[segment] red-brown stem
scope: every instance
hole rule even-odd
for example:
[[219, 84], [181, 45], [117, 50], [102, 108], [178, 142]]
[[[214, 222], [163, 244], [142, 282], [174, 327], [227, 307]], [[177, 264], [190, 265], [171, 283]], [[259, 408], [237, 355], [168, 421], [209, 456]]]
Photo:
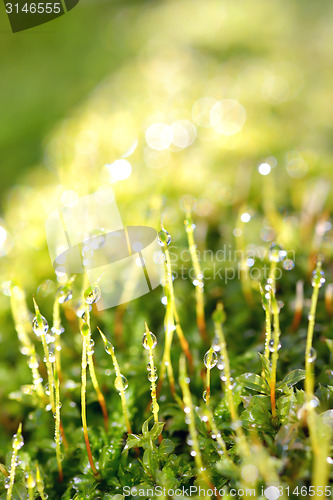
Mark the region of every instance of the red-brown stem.
[[325, 291], [325, 307], [328, 314], [331, 318], [333, 315], [333, 284], [328, 284]]
[[60, 431], [62, 439], [63, 444], [65, 449], [67, 450], [68, 448], [68, 442], [65, 435], [62, 423], [60, 420]]
[[89, 462], [92, 470], [95, 477], [99, 477], [100, 475], [95, 466], [93, 459], [89, 440], [88, 433], [84, 428], [84, 437], [87, 451], [88, 457]]
[[275, 418], [276, 416], [276, 404], [275, 387], [275, 381], [272, 381], [270, 387], [270, 397], [271, 401], [272, 417]]

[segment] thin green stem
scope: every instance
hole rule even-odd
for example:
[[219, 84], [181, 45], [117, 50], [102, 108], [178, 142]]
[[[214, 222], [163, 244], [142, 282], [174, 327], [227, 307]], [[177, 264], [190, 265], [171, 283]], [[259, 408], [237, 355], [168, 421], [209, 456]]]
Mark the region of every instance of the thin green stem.
[[38, 492], [41, 498], [41, 500], [47, 500], [47, 496], [45, 494], [44, 489], [44, 485], [43, 481], [41, 477], [39, 466], [37, 466], [36, 471], [36, 483]]
[[38, 334], [42, 341], [42, 343], [47, 371], [48, 382], [49, 390], [49, 397], [51, 408], [53, 413], [55, 412], [54, 389], [55, 385], [54, 380], [54, 375], [52, 366], [52, 362], [50, 360], [50, 354], [45, 334], [43, 319], [38, 306], [34, 298], [33, 297], [34, 308], [35, 308], [37, 328]]
[[159, 394], [162, 387], [165, 375], [165, 372], [167, 372], [171, 394], [180, 406], [182, 409], [183, 405], [183, 402], [176, 392], [175, 387], [175, 382], [171, 359], [171, 349], [173, 337], [173, 333], [175, 329], [174, 318], [172, 313], [171, 306], [168, 301], [164, 322], [165, 328], [165, 342], [161, 368], [160, 377], [157, 389], [157, 394]]
[[55, 419], [55, 433], [56, 451], [57, 465], [58, 463], [59, 479], [61, 483], [63, 480], [62, 457], [61, 456], [61, 423], [60, 410], [61, 406], [60, 397], [60, 383], [59, 379], [58, 374], [56, 374], [55, 381], [55, 411], [54, 415]]
[[40, 374], [38, 370], [39, 365], [37, 357], [34, 346], [32, 346], [30, 353], [28, 364], [31, 369], [33, 381], [34, 386], [38, 395], [43, 402], [43, 403], [47, 404], [49, 400], [48, 401], [47, 395], [46, 395], [41, 381], [42, 379]]
[[31, 330], [31, 322], [23, 290], [18, 286], [13, 286], [11, 289], [11, 308], [16, 330], [22, 347], [21, 351], [27, 355], [28, 359], [28, 365], [31, 370], [33, 382], [37, 394], [43, 403], [47, 402], [48, 399], [45, 393], [41, 380], [41, 376], [38, 370], [39, 365], [34, 346], [30, 339], [28, 334]]
[[30, 487], [28, 485], [28, 488], [29, 500], [34, 500], [34, 496], [35, 496], [34, 494], [35, 490], [34, 486]]
[[61, 335], [61, 324], [60, 311], [60, 307], [58, 299], [58, 293], [56, 295], [53, 307], [53, 332], [55, 336], [55, 353], [57, 369], [59, 379], [62, 380], [61, 357], [61, 343], [60, 339]]
[[222, 437], [221, 433], [218, 429], [210, 407], [206, 407], [204, 411], [206, 418], [207, 416], [207, 421], [212, 432], [211, 437], [215, 436], [214, 438], [218, 444], [221, 449], [221, 456], [222, 454], [230, 460], [227, 450], [226, 445]]
[[196, 316], [198, 329], [203, 341], [208, 342], [206, 327], [204, 305], [204, 286], [203, 275], [200, 264], [198, 255], [197, 248], [194, 237], [194, 225], [192, 219], [191, 210], [189, 204], [186, 204], [186, 218], [184, 222], [185, 224], [186, 231], [189, 249], [193, 266], [195, 276], [195, 280], [193, 282], [195, 285], [196, 309]]
[[211, 370], [216, 364], [217, 360], [217, 356], [212, 346], [206, 353], [204, 357], [204, 362], [206, 369], [206, 373], [205, 390], [203, 396], [204, 399], [206, 403], [206, 406], [209, 406], [210, 402], [210, 388]]
[[263, 290], [261, 285], [259, 282], [259, 286], [262, 299], [262, 303], [265, 311], [265, 342], [264, 355], [268, 360], [270, 356], [270, 354], [269, 346], [271, 339], [271, 295], [269, 291], [265, 290]]
[[90, 345], [91, 339], [91, 335], [89, 335], [89, 341], [87, 355], [89, 367], [89, 370], [93, 386], [97, 395], [98, 400], [103, 413], [104, 425], [106, 431], [108, 431], [108, 415], [105, 398], [100, 388], [97, 378], [94, 365], [94, 361]]
[[[102, 411], [104, 422], [104, 426], [106, 431], [108, 431], [109, 424], [108, 423], [108, 415], [106, 403], [104, 396], [100, 388], [96, 374], [94, 363], [93, 353], [91, 347], [91, 334], [90, 315], [89, 306], [90, 305], [86, 304], [85, 320], [89, 328], [87, 340], [87, 356], [89, 368], [89, 371], [93, 386], [97, 396]], [[84, 279], [82, 297], [82, 301], [85, 301], [84, 296], [87, 279], [85, 275]]]
[[86, 393], [87, 375], [86, 371], [87, 365], [87, 342], [89, 327], [87, 324], [84, 324], [81, 329], [82, 337], [82, 351], [81, 374], [81, 414], [83, 430], [86, 447], [88, 455], [88, 459], [92, 470], [95, 477], [99, 479], [100, 475], [95, 466], [90, 446], [87, 424], [86, 409]]
[[239, 422], [238, 414], [233, 395], [233, 387], [232, 383], [230, 365], [228, 352], [222, 325], [225, 318], [225, 314], [221, 303], [219, 303], [213, 315], [213, 318], [216, 336], [219, 342], [220, 350], [224, 365], [224, 367], [221, 378], [225, 388], [232, 424], [234, 430], [238, 439], [240, 449], [243, 455], [248, 455], [249, 451], [245, 436], [242, 430], [240, 420]]
[[158, 415], [159, 407], [157, 400], [156, 385], [157, 374], [155, 378], [156, 367], [155, 369], [153, 350], [155, 348], [156, 344], [148, 327], [147, 323], [145, 323], [145, 330], [146, 340], [144, 340], [144, 347], [148, 348], [149, 368], [150, 366], [148, 378], [151, 383], [151, 387], [150, 388], [151, 392], [152, 404], [152, 410], [155, 423], [158, 423], [159, 419]]
[[313, 396], [314, 384], [314, 380], [313, 367], [314, 363], [313, 356], [311, 356], [311, 353], [313, 341], [313, 337], [315, 322], [315, 318], [318, 299], [319, 291], [319, 286], [314, 286], [311, 301], [310, 311], [308, 319], [308, 327], [306, 343], [305, 356], [305, 367], [306, 373], [305, 384], [305, 388], [308, 400], [310, 401]]
[[122, 374], [116, 357], [114, 347], [107, 339], [101, 330], [97, 327], [100, 334], [104, 343], [105, 351], [111, 356], [116, 376], [115, 382], [115, 386], [118, 392], [121, 399], [122, 409], [124, 417], [126, 428], [128, 433], [130, 434], [132, 433], [128, 409], [126, 399], [126, 388], [123, 381], [127, 384], [127, 382], [125, 378]]
[[315, 456], [318, 461], [321, 453], [321, 446], [318, 440], [318, 430], [316, 420], [316, 415], [315, 410], [311, 403], [313, 398], [314, 386], [314, 369], [313, 369], [315, 358], [312, 352], [312, 347], [317, 305], [318, 301], [319, 290], [325, 280], [323, 276], [321, 260], [318, 260], [316, 269], [313, 273], [312, 281], [313, 289], [311, 300], [310, 312], [308, 318], [308, 325], [305, 355], [305, 368], [306, 372], [305, 383], [305, 388], [307, 403], [308, 420], [310, 436], [313, 452]]
[[10, 469], [9, 484], [7, 492], [7, 497], [6, 495], [7, 500], [11, 500], [12, 498], [13, 489], [15, 478], [16, 469], [17, 463], [17, 458], [18, 450], [22, 447], [23, 443], [22, 432], [22, 424], [20, 423], [16, 434], [13, 439], [13, 441], [12, 448], [13, 448], [10, 465]]
[[52, 368], [52, 364], [49, 359], [50, 355], [47, 342], [44, 334], [41, 335], [43, 349], [45, 358], [46, 361], [45, 361], [47, 369], [47, 373], [49, 390], [49, 395], [51, 408], [53, 412], [55, 411], [55, 407], [54, 390], [55, 386], [53, 369]]
[[186, 365], [184, 356], [180, 356], [179, 371], [180, 375], [179, 379], [179, 383], [182, 390], [184, 405], [184, 410], [189, 428], [190, 437], [192, 442], [192, 450], [191, 455], [194, 456], [195, 463], [198, 471], [198, 477], [202, 479], [206, 484], [207, 486], [211, 487], [211, 481], [207, 471], [204, 466], [202, 458], [199, 444], [198, 439], [198, 433], [196, 428], [195, 421], [194, 409], [191, 394], [189, 387], [189, 379], [186, 372]]
[[210, 374], [211, 370], [210, 368], [206, 368], [206, 388], [205, 386], [206, 395], [205, 399], [206, 401], [206, 405], [209, 406], [210, 402]]
[[176, 332], [178, 337], [183, 351], [189, 363], [190, 368], [192, 372], [193, 366], [193, 360], [192, 356], [190, 352], [189, 345], [185, 337], [179, 321], [179, 318], [176, 306], [174, 290], [172, 276], [172, 272], [170, 255], [166, 243], [164, 246], [165, 259], [166, 279], [166, 286], [168, 290], [168, 300], [170, 300], [170, 306], [175, 322], [175, 326]]
[[276, 300], [274, 289], [271, 289], [271, 299], [273, 315], [273, 324], [274, 328], [273, 335], [274, 342], [273, 345], [272, 360], [271, 373], [270, 392], [271, 404], [272, 416], [275, 420], [277, 416], [276, 409], [276, 378], [277, 364], [279, 356], [278, 351], [279, 351], [280, 343], [279, 343], [281, 331], [280, 332], [279, 315], [279, 307]]
[[[53, 363], [50, 359], [50, 353], [47, 342], [44, 328], [46, 320], [42, 317], [35, 299], [33, 299], [36, 315], [35, 322], [37, 326], [36, 334], [38, 331], [42, 341], [43, 348], [47, 370], [49, 390], [49, 397], [51, 409], [55, 419], [55, 430], [56, 454], [59, 474], [59, 478], [62, 482], [63, 474], [61, 462], [60, 443], [60, 431], [64, 435], [60, 419], [60, 397], [59, 386], [57, 392], [56, 388], [55, 377], [56, 376], [59, 384], [58, 376], [53, 369]], [[57, 404], [54, 397], [58, 397], [58, 402]]]

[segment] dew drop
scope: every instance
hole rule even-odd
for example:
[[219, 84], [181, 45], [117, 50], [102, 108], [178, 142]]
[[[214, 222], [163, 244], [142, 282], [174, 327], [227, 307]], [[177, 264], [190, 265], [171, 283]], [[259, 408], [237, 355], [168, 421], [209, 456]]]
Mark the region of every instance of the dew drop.
[[41, 329], [37, 318], [37, 316], [35, 316], [33, 320], [32, 325], [33, 330], [37, 337], [38, 336], [45, 335], [48, 331], [49, 327], [48, 323], [45, 317], [44, 316], [40, 316], [42, 325], [41, 324]]
[[81, 329], [81, 333], [83, 336], [87, 336], [89, 334], [90, 328], [89, 330], [89, 325], [87, 323], [83, 323]]
[[150, 333], [150, 340], [145, 332], [143, 335], [142, 342], [144, 348], [148, 350], [150, 349], [154, 349], [155, 348], [157, 344], [157, 340], [155, 335], [151, 332]]
[[109, 355], [113, 355], [114, 351], [113, 345], [108, 341], [105, 341], [104, 344], [105, 350]]
[[[83, 303], [80, 301], [75, 308], [75, 310], [77, 317], [83, 319], [83, 321], [87, 321], [87, 306]], [[88, 308], [90, 312], [91, 311], [91, 307], [90, 304]]]
[[190, 221], [186, 219], [184, 222], [186, 231], [188, 233], [192, 232], [196, 227], [196, 225], [195, 224], [190, 222]]
[[308, 362], [312, 363], [313, 362], [315, 361], [317, 357], [317, 353], [315, 349], [312, 347], [310, 350], [308, 358]]
[[206, 402], [207, 400], [207, 391], [205, 390], [202, 395], [203, 400]]
[[312, 274], [312, 279], [311, 283], [313, 287], [317, 287], [320, 288], [325, 282], [326, 281], [324, 271], [320, 270], [314, 270]]
[[295, 262], [294, 261], [290, 259], [286, 259], [283, 263], [283, 267], [284, 269], [290, 271], [288, 270], [292, 270], [295, 266]]
[[275, 350], [279, 350], [281, 348], [281, 344], [279, 343], [278, 342], [277, 349], [275, 347], [275, 343], [274, 339], [271, 339], [269, 343], [269, 351], [271, 352], [275, 352]]
[[191, 446], [193, 445], [193, 441], [190, 435], [189, 435], [186, 440], [187, 445]]
[[157, 372], [156, 367], [154, 373], [150, 371], [148, 375], [148, 380], [151, 382], [156, 381], [158, 378]]
[[213, 346], [212, 346], [215, 352], [219, 352], [221, 349], [220, 345], [218, 344], [220, 343], [216, 343], [214, 342]]
[[220, 356], [218, 360], [217, 365], [218, 370], [224, 370], [225, 366], [224, 360], [222, 356]]
[[34, 368], [38, 368], [39, 366], [38, 360], [34, 357], [31, 357], [28, 364], [29, 368], [34, 369]]
[[287, 252], [279, 245], [275, 243], [273, 243], [270, 245], [269, 254], [269, 260], [272, 262], [279, 262], [284, 260], [287, 254]]
[[18, 450], [21, 449], [24, 444], [24, 440], [22, 435], [17, 435], [16, 433], [13, 437], [12, 445], [14, 450]]
[[127, 389], [128, 385], [128, 382], [126, 378], [121, 374], [117, 376], [114, 383], [115, 387], [118, 392], [121, 392]]
[[171, 241], [171, 235], [164, 229], [162, 229], [158, 234], [158, 236], [157, 240], [160, 246], [162, 247], [170, 245]]
[[65, 330], [63, 326], [61, 325], [59, 325], [58, 328], [57, 328], [53, 326], [51, 329], [52, 333], [56, 335], [61, 335]]
[[73, 295], [72, 289], [67, 285], [66, 285], [59, 290], [58, 295], [58, 302], [62, 304], [63, 303], [67, 302], [72, 299]]
[[55, 341], [55, 337], [51, 335], [48, 332], [45, 337], [46, 343], [49, 344]]
[[84, 296], [86, 303], [90, 305], [97, 302], [101, 297], [101, 291], [98, 285], [95, 285], [94, 288], [90, 287], [84, 291]]
[[206, 367], [206, 368], [211, 369], [216, 366], [218, 359], [218, 357], [214, 349], [209, 349], [206, 353], [204, 357], [204, 363]]

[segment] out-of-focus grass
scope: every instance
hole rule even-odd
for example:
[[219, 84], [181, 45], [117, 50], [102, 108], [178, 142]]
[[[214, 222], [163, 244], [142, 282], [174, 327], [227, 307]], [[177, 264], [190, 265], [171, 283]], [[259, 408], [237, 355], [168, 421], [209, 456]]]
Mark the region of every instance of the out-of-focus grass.
[[43, 139], [57, 121], [64, 118], [74, 107], [78, 105], [105, 75], [116, 69], [129, 57], [135, 53], [136, 47], [131, 38], [131, 22], [146, 5], [144, 0], [131, 1], [97, 0], [93, 1], [81, 0], [75, 10], [49, 23], [33, 29], [13, 34], [2, 5], [0, 20], [0, 65], [1, 69], [0, 84], [1, 117], [0, 124], [0, 153], [2, 164], [2, 174], [0, 194], [4, 194], [11, 184], [22, 181], [22, 174], [35, 164], [43, 160]]
[[[157, 46], [164, 41], [203, 49], [203, 53], [216, 55], [222, 64], [229, 63], [242, 66], [245, 59], [258, 58], [258, 62], [267, 59], [271, 62], [296, 62], [304, 78], [316, 93], [316, 101], [311, 103], [311, 99], [303, 99], [304, 114], [308, 109], [308, 105], [317, 107], [316, 117], [304, 120], [286, 105], [276, 113], [274, 109], [270, 110], [270, 122], [279, 121], [280, 113], [288, 113], [296, 123], [286, 131], [289, 135], [296, 131], [303, 131], [304, 140], [317, 129], [316, 138], [319, 149], [326, 141], [318, 132], [318, 125], [329, 127], [324, 111], [331, 80], [330, 63], [332, 56], [331, 30], [332, 8], [326, 1], [312, 2], [283, 1], [266, 4], [256, 1], [242, 2], [234, 6], [218, 2], [227, 14], [218, 32], [213, 28], [217, 17], [209, 12], [209, 2], [196, 3], [163, 1], [147, 2], [142, 1], [122, 2], [97, 0], [93, 2], [81, 0], [80, 4], [70, 13], [46, 25], [14, 35], [10, 32], [9, 23], [5, 15], [0, 17], [0, 34], [2, 49], [0, 53], [1, 74], [0, 83], [1, 107], [0, 138], [0, 152], [2, 160], [2, 180], [0, 189], [3, 194], [13, 182], [22, 180], [22, 172], [43, 159], [42, 142], [46, 132], [50, 131], [57, 120], [65, 117], [100, 80], [105, 75], [139, 52], [148, 39]], [[281, 134], [272, 128], [272, 134]]]

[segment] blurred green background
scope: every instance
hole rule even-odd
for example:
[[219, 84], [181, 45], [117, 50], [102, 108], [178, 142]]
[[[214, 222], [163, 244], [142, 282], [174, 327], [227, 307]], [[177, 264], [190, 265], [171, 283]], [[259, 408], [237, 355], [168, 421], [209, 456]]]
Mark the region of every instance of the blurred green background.
[[0, 190], [2, 197], [12, 183], [21, 181], [23, 173], [43, 159], [43, 140], [57, 122], [65, 117], [100, 81], [105, 75], [115, 70], [138, 50], [137, 41], [131, 38], [131, 25], [141, 11], [156, 3], [147, 1], [81, 0], [73, 11], [49, 23], [33, 29], [13, 34], [2, 3], [0, 18], [0, 62], [1, 70], [0, 81], [1, 109], [0, 132], [0, 154], [2, 161], [2, 176]]
[[[324, 95], [331, 87], [332, 41], [332, 3], [325, 0], [305, 0], [301, 2], [293, 0], [262, 2], [250, 0], [239, 1], [235, 7], [231, 2], [218, 2], [226, 9], [232, 10], [221, 26], [215, 43], [207, 41], [210, 37], [204, 17], [210, 15], [210, 2], [192, 2], [124, 0], [81, 0], [75, 10], [49, 24], [12, 35], [3, 4], [0, 13], [0, 63], [1, 67], [0, 84], [1, 113], [0, 128], [0, 153], [2, 165], [2, 172], [0, 189], [2, 196], [14, 182], [22, 180], [22, 174], [34, 165], [43, 161], [43, 140], [57, 122], [67, 116], [106, 75], [116, 70], [126, 61], [137, 55], [149, 39], [167, 38], [217, 56], [221, 62], [228, 60], [240, 61], [251, 58], [282, 58], [297, 63], [304, 75], [305, 83], [313, 88], [321, 88]], [[168, 8], [171, 12], [177, 4], [188, 11], [185, 26], [177, 23], [177, 19], [166, 28], [165, 21]], [[186, 35], [191, 25], [191, 15], [195, 16], [196, 9], [200, 9], [203, 16], [203, 34], [196, 26], [192, 38]], [[327, 128], [330, 124], [330, 116], [326, 117], [331, 101], [325, 106], [324, 96], [320, 112]], [[295, 127], [306, 126], [315, 129], [316, 123], [299, 124], [299, 118], [294, 115]], [[153, 13], [143, 31], [140, 26]], [[309, 104], [305, 94], [303, 106], [307, 109]]]

